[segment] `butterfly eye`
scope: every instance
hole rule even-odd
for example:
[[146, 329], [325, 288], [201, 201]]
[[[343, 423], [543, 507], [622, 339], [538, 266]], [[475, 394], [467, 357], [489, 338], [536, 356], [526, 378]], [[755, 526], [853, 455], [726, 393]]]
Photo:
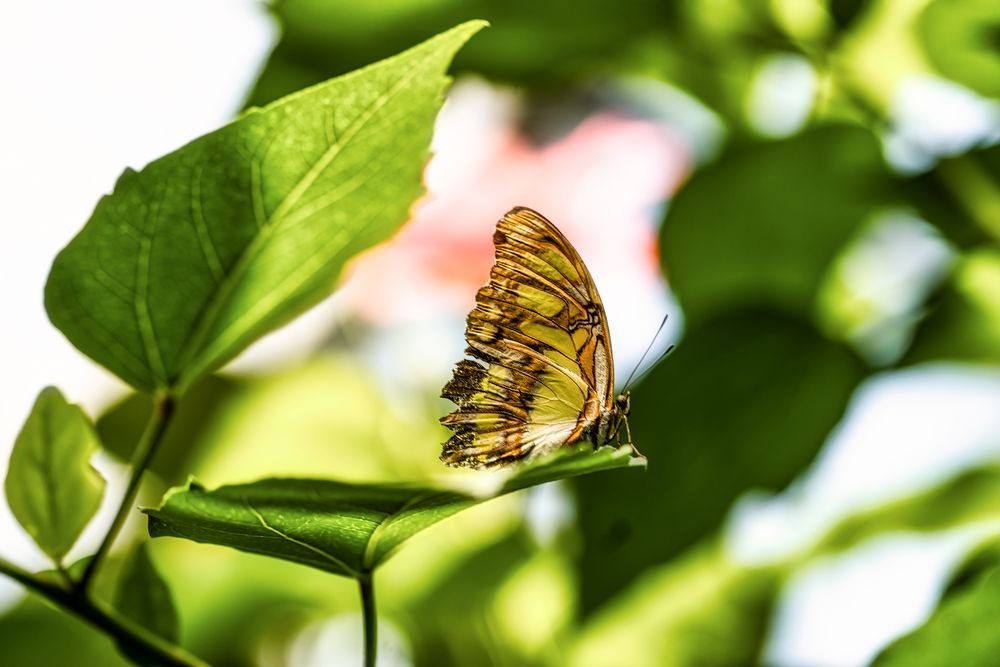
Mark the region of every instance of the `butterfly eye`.
[[620, 412], [624, 414], [628, 414], [630, 410], [630, 396], [628, 393], [624, 393], [617, 396], [616, 401], [616, 405]]

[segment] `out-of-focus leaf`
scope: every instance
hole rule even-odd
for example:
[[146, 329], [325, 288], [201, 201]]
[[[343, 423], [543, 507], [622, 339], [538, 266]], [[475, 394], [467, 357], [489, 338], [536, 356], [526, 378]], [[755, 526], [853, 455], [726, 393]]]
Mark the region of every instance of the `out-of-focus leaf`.
[[714, 667], [739, 667], [756, 664], [765, 638], [772, 609], [779, 591], [782, 574], [779, 569], [749, 569], [729, 563], [716, 548], [701, 547], [667, 565], [648, 571], [626, 591], [599, 611], [586, 626], [573, 647], [568, 665], [572, 667], [605, 667], [609, 665], [628, 665], [636, 667], [660, 667], [666, 665], [710, 665]]
[[[192, 468], [206, 453], [206, 434], [218, 426], [218, 422], [225, 406], [246, 390], [246, 383], [236, 379], [211, 375], [194, 384], [180, 401], [149, 468], [168, 484], [180, 484], [190, 473]], [[111, 407], [97, 419], [97, 429], [104, 448], [121, 461], [129, 462], [152, 410], [152, 397], [147, 394], [133, 393]]]
[[106, 480], [90, 465], [90, 459], [100, 444], [93, 425], [89, 418], [78, 406], [68, 403], [58, 389], [49, 386], [39, 394], [29, 416], [15, 442], [5, 482], [5, 491], [12, 513], [38, 545], [55, 562], [59, 564], [100, 506]]
[[689, 329], [680, 345], [633, 393], [630, 419], [634, 443], [650, 459], [647, 474], [626, 479], [607, 476], [576, 480], [584, 545], [581, 566], [584, 610], [589, 612], [623, 588], [647, 567], [667, 561], [717, 529], [735, 499], [748, 488], [782, 489], [809, 464], [840, 417], [866, 369], [846, 347], [822, 338], [813, 328], [793, 318], [761, 311], [751, 311], [705, 322]]
[[697, 322], [725, 310], [761, 306], [775, 308], [807, 316], [813, 312], [816, 294], [831, 261], [877, 207], [887, 201], [890, 182], [873, 135], [864, 129], [835, 126], [817, 129], [787, 140], [732, 148], [714, 163], [696, 174], [674, 199], [665, 220], [661, 241], [665, 270], [690, 322]]
[[964, 589], [969, 585], [975, 583], [980, 577], [1000, 564], [1000, 539], [994, 537], [979, 545], [971, 552], [957, 568], [948, 582], [942, 595], [942, 599], [947, 598]]
[[956, 664], [965, 667], [994, 667], [1000, 654], [1000, 587], [1000, 566], [995, 566], [945, 597], [938, 608], [922, 627], [892, 643], [872, 663], [873, 667], [949, 667]]
[[902, 364], [914, 364], [942, 359], [994, 363], [1000, 363], [1000, 293], [1000, 251], [987, 247], [968, 254], [958, 262], [950, 281], [930, 306], [930, 313], [918, 327], [909, 349], [902, 359]]
[[[120, 614], [150, 631], [175, 644], [179, 638], [179, 620], [170, 589], [157, 570], [148, 553], [148, 544], [144, 542], [139, 544], [126, 564], [119, 580], [114, 598], [114, 606]], [[128, 656], [139, 664], [157, 665], [157, 661], [129, 646], [121, 645], [121, 650]]]
[[[409, 537], [455, 513], [487, 499], [438, 488], [407, 485], [348, 484], [329, 480], [293, 479], [268, 479], [246, 484], [225, 486], [211, 492], [193, 483], [169, 493], [159, 508], [143, 510], [149, 515], [149, 532], [152, 537], [171, 536], [220, 545], [297, 562], [340, 575], [354, 576], [379, 566]], [[499, 495], [562, 478], [630, 466], [643, 460], [633, 458], [628, 448], [603, 448], [594, 453], [589, 444], [557, 454], [512, 476], [500, 490]]]
[[829, 11], [839, 30], [843, 31], [849, 29], [858, 17], [869, 4], [866, 0], [829, 0]]
[[92, 667], [127, 667], [133, 664], [122, 657], [107, 636], [94, 631], [93, 627], [74, 616], [54, 608], [32, 595], [0, 616], [0, 664], [12, 667]]
[[448, 79], [444, 73], [455, 52], [485, 24], [470, 21], [399, 55], [244, 114], [239, 119], [147, 165], [141, 172], [125, 171], [112, 194], [103, 198], [85, 227], [56, 258], [45, 289], [45, 302], [50, 319], [80, 350], [139, 390], [182, 389], [237, 355], [245, 346], [309, 308], [330, 293], [345, 261], [389, 236], [405, 221], [411, 202], [421, 193], [421, 177], [435, 117]]
[[931, 531], [948, 529], [964, 523], [1000, 517], [1000, 466], [991, 466], [966, 471], [947, 481], [928, 490], [851, 515], [834, 526], [810, 552], [814, 554], [845, 551], [880, 533], [908, 530]]
[[596, 67], [603, 70], [634, 48], [635, 43], [674, 22], [678, 10], [670, 3], [642, 0], [615, 5], [597, 0], [550, 0], [544, 3], [516, 0], [500, 3], [478, 0], [457, 3], [446, 0], [401, 0], [389, 3], [340, 3], [323, 0], [288, 0], [274, 3], [274, 11], [283, 27], [282, 37], [258, 81], [250, 100], [251, 104], [264, 104], [293, 90], [359, 66], [405, 47], [424, 35], [436, 32], [474, 16], [489, 20], [493, 27], [471, 43], [456, 59], [457, 69], [474, 71], [488, 77], [551, 90], [552, 86], [592, 74]]
[[924, 41], [927, 54], [935, 65], [944, 75], [989, 97], [1000, 97], [1000, 13], [994, 0], [935, 0], [927, 5], [917, 22], [918, 30]]

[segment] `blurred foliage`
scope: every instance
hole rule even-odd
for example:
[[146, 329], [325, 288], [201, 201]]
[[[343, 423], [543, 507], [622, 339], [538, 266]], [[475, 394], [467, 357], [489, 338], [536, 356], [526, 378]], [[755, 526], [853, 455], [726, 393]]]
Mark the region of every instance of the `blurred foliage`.
[[602, 667], [615, 664], [625, 664], [637, 667], [659, 667], [665, 665], [711, 665], [715, 667], [738, 667], [756, 663], [760, 655], [770, 615], [780, 589], [781, 568], [746, 568], [731, 563], [717, 547], [703, 544], [664, 565], [646, 570], [638, 581], [600, 611], [586, 627], [573, 649], [568, 664], [574, 667]]
[[996, 565], [972, 577], [961, 586], [952, 588], [942, 601], [939, 608], [923, 626], [891, 644], [873, 663], [873, 667], [942, 667], [959, 664], [970, 667], [986, 667], [995, 665], [1000, 654], [1000, 633], [995, 631], [1000, 621], [1000, 565]]
[[831, 429], [842, 416], [852, 392], [866, 373], [861, 363], [847, 348], [824, 339], [812, 328], [797, 319], [767, 311], [753, 310], [719, 317], [688, 329], [682, 344], [634, 390], [631, 421], [634, 440], [650, 462], [646, 474], [631, 479], [615, 474], [575, 481], [584, 546], [580, 562], [583, 609], [591, 612], [649, 567], [670, 559], [717, 530], [736, 497], [751, 488], [781, 489], [812, 461]]
[[1000, 96], [1000, 12], [993, 0], [935, 0], [928, 4], [920, 16], [919, 31], [925, 41], [929, 57], [944, 75], [985, 95], [995, 97]]
[[670, 284], [692, 326], [718, 313], [752, 307], [771, 307], [807, 318], [814, 312], [817, 292], [834, 258], [871, 214], [891, 202], [892, 179], [887, 172], [873, 136], [862, 128], [834, 126], [819, 128], [782, 141], [734, 147], [709, 166], [697, 172], [673, 200], [661, 235], [661, 251]]

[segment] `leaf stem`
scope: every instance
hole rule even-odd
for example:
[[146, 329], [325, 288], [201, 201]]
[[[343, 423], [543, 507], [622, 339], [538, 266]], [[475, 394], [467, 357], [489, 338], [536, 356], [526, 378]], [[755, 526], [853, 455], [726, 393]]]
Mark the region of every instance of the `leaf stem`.
[[377, 618], [373, 582], [373, 572], [369, 570], [363, 570], [358, 577], [362, 608], [364, 628], [364, 667], [375, 667], [376, 663], [377, 631]]
[[153, 411], [134, 453], [130, 475], [124, 495], [111, 525], [94, 556], [87, 565], [79, 581], [79, 588], [86, 592], [92, 582], [93, 578], [124, 525], [136, 497], [143, 474], [154, 456], [173, 415], [175, 403], [173, 396], [165, 393], [157, 395], [154, 399]]
[[64, 608], [124, 645], [155, 658], [158, 664], [174, 667], [210, 667], [207, 663], [188, 653], [182, 648], [167, 641], [137, 625], [120, 617], [111, 609], [90, 598], [82, 588], [67, 588], [28, 572], [0, 557], [0, 572], [40, 595]]

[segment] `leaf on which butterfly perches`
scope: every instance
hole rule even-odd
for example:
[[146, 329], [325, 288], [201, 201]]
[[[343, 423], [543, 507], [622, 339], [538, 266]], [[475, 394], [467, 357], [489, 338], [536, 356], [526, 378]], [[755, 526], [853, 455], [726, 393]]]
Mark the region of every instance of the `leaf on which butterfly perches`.
[[[269, 479], [208, 490], [193, 482], [169, 492], [160, 507], [142, 510], [149, 515], [148, 530], [152, 537], [170, 536], [229, 547], [299, 563], [341, 575], [355, 577], [380, 565], [413, 535], [460, 511], [489, 499], [429, 486], [374, 484], [351, 484], [328, 480], [304, 479]], [[493, 497], [546, 482], [599, 471], [641, 465], [644, 460], [633, 458], [630, 449], [605, 447], [594, 452], [590, 444], [568, 448], [514, 474]]]

